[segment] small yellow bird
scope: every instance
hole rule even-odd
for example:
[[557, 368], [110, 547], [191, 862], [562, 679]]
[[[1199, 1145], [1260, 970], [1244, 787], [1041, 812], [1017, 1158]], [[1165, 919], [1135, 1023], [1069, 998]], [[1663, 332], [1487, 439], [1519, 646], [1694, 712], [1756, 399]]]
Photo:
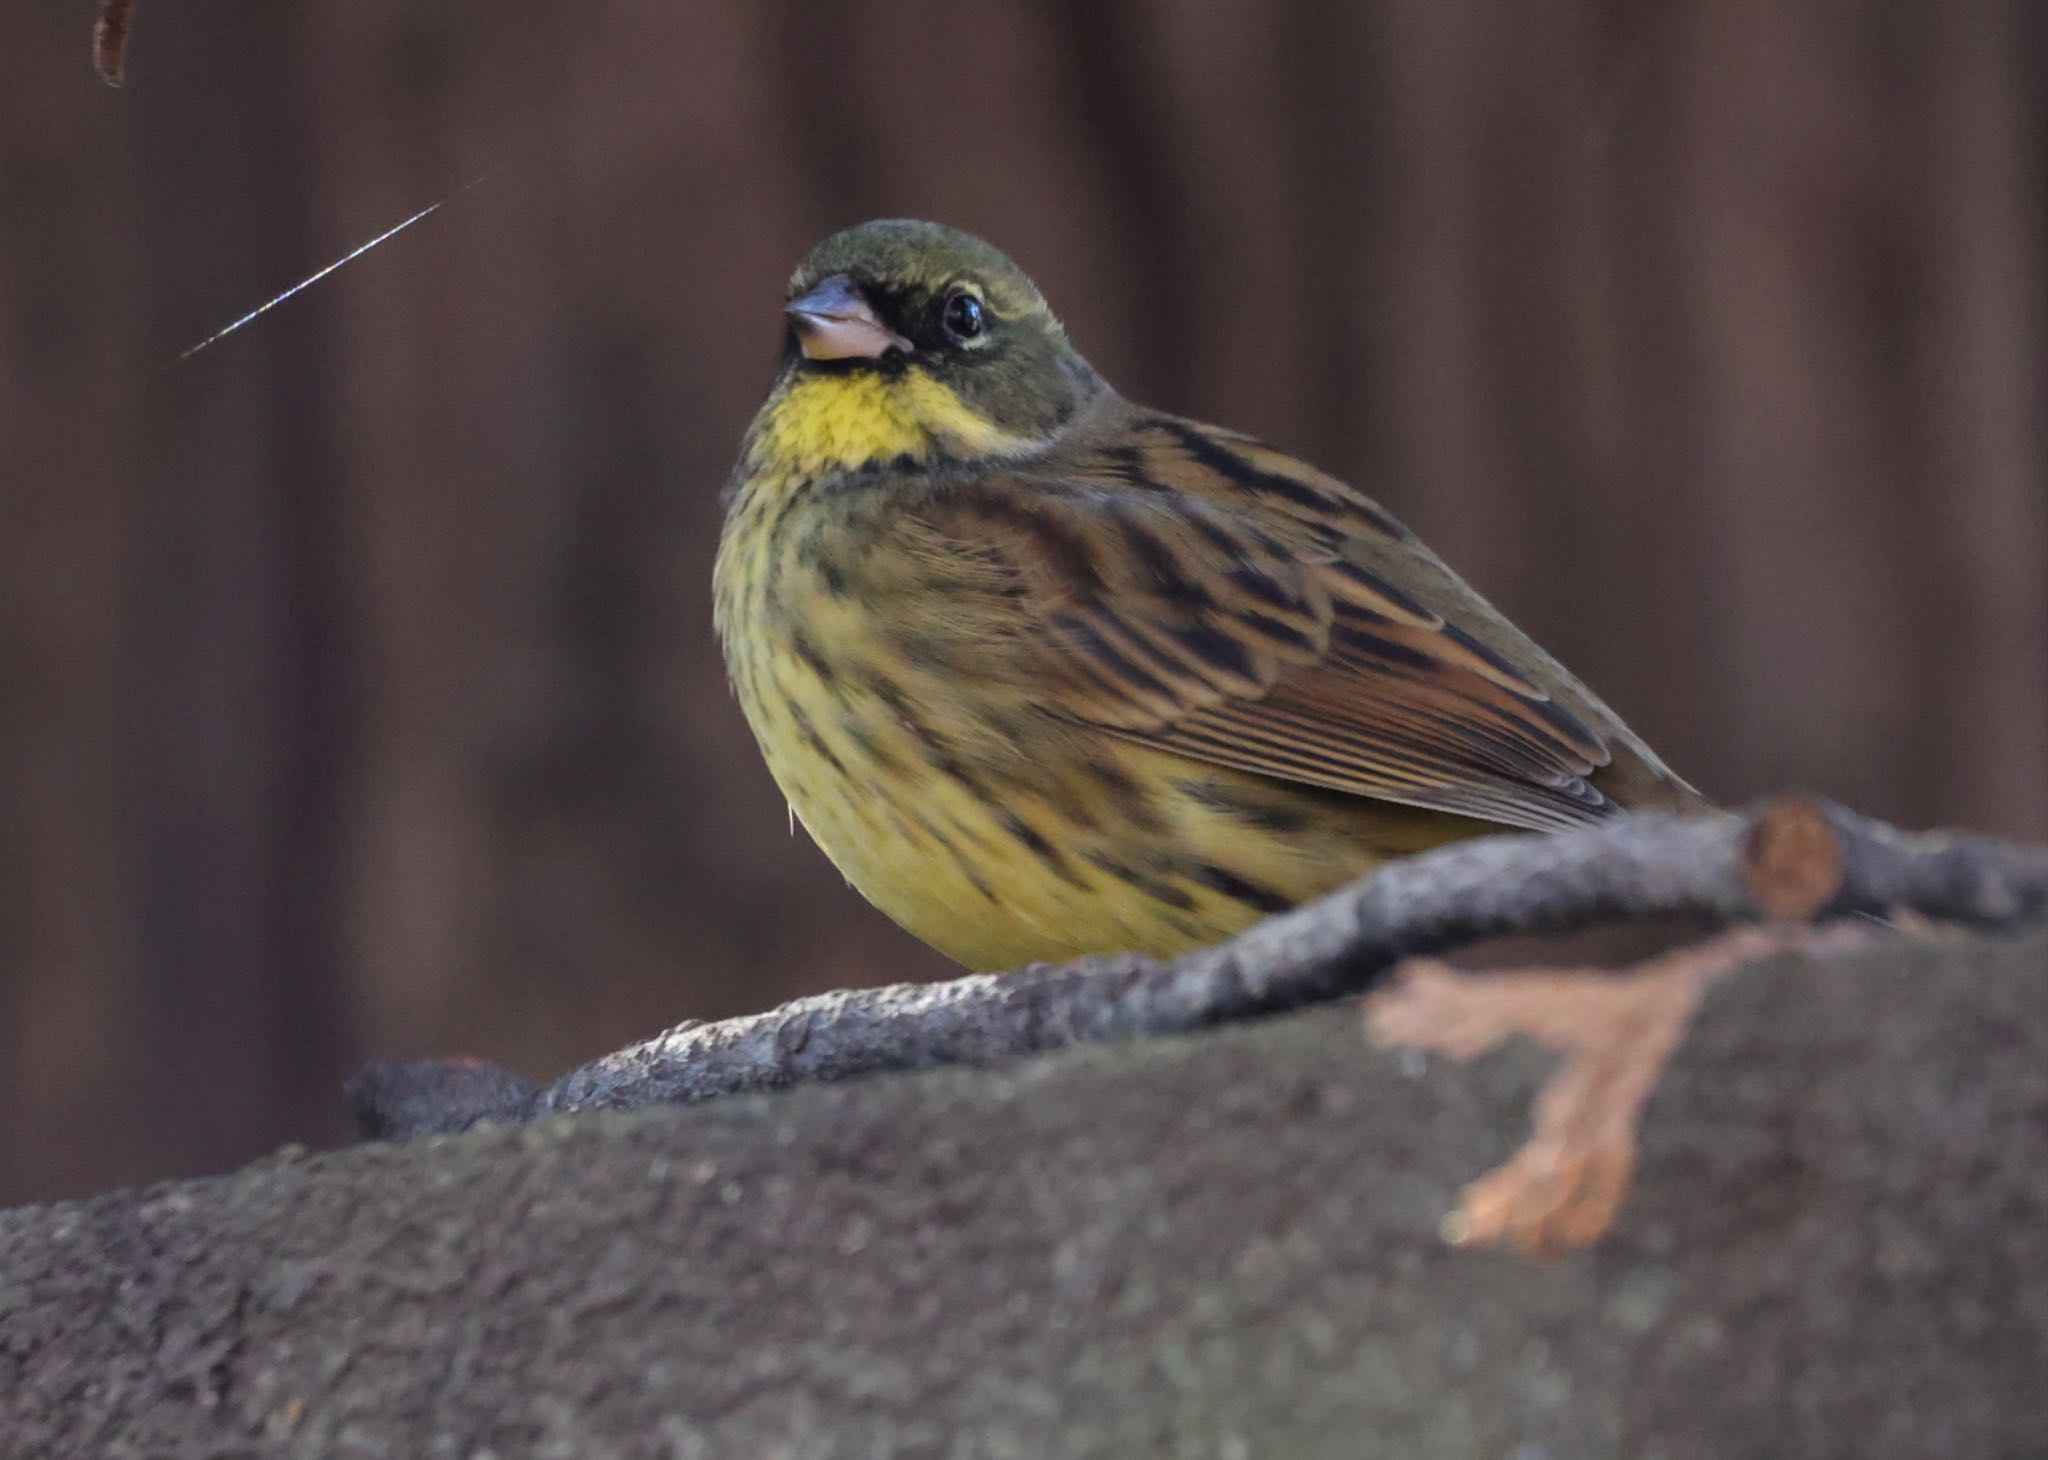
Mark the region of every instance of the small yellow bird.
[[1031, 280], [991, 245], [932, 223], [892, 220], [855, 226], [820, 243], [790, 282], [786, 359], [736, 464], [715, 575], [715, 619], [736, 694], [791, 809], [854, 887], [910, 932], [973, 969], [1127, 949], [1163, 956], [1208, 943], [1419, 849], [1494, 830], [1571, 828], [1629, 806], [1698, 810], [1706, 804], [1566, 670], [1496, 612], [1383, 508], [1345, 484], [1248, 436], [1143, 408], [1123, 398], [1077, 353]]

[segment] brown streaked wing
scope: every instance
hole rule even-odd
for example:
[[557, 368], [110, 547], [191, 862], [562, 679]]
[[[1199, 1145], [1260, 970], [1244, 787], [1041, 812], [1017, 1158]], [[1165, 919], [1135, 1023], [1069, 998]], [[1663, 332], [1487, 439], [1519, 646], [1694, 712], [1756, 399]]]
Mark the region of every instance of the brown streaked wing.
[[[1543, 831], [1588, 822], [1615, 809], [1592, 781], [1613, 760], [1618, 724], [1603, 734], [1539, 683], [1564, 672], [1532, 645], [1517, 663], [1519, 636], [1368, 498], [1249, 439], [1157, 416], [1127, 418], [1112, 435], [1073, 443], [1043, 466], [946, 485], [911, 512], [904, 529], [932, 572], [960, 563], [959, 590], [1000, 594], [1001, 604], [962, 610], [992, 629], [987, 672], [1036, 691], [1051, 711], [1187, 757], [1292, 782]], [[1418, 553], [1430, 572], [1428, 596], [1389, 579], [1388, 563]], [[1643, 776], [1668, 776], [1645, 750]]]
[[1230, 515], [1193, 499], [1180, 503], [1127, 491], [999, 476], [947, 487], [891, 524], [924, 582], [941, 590], [924, 601], [948, 603], [959, 631], [986, 643], [985, 672], [1042, 694], [1048, 706], [1072, 718], [1132, 732], [1159, 732], [1204, 706], [1261, 697], [1293, 666], [1311, 665], [1326, 653], [1333, 607], [1302, 563]]

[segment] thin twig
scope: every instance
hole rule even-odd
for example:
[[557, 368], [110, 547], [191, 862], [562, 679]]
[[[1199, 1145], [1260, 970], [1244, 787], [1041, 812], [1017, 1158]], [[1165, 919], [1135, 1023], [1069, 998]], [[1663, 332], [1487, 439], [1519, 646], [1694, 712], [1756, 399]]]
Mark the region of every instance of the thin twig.
[[1565, 1056], [1535, 1097], [1533, 1134], [1509, 1161], [1464, 1187], [1459, 1208], [1444, 1221], [1445, 1240], [1460, 1246], [1512, 1246], [1529, 1256], [1548, 1257], [1591, 1244], [1609, 1230], [1634, 1171], [1641, 1111], [1682, 1039], [1708, 986], [1725, 975], [1784, 952], [1829, 953], [1868, 945], [1878, 934], [1874, 927], [1840, 922], [1824, 928], [1782, 923], [1735, 928], [1627, 969], [1520, 969], [1472, 975], [1433, 959], [1411, 959], [1394, 968], [1385, 988], [1367, 997], [1367, 1039], [1378, 1047], [1401, 1046], [1436, 1051], [1466, 1062], [1520, 1035]]
[[1627, 920], [1690, 916], [1722, 923], [1909, 910], [1938, 921], [2000, 927], [2040, 916], [2048, 904], [2048, 847], [2017, 846], [1967, 834], [1907, 834], [1825, 803], [1785, 797], [1745, 816], [1638, 813], [1577, 832], [1471, 840], [1402, 861], [1304, 907], [1269, 918], [1223, 944], [1164, 962], [1127, 956], [804, 998], [765, 1013], [707, 1024], [694, 1022], [585, 1065], [541, 1091], [510, 1085], [502, 1071], [477, 1072], [476, 1083], [436, 1062], [373, 1067], [351, 1084], [350, 1097], [367, 1134], [399, 1138], [460, 1129], [480, 1119], [520, 1119], [553, 1112], [680, 1103], [880, 1072], [1012, 1059], [1075, 1044], [1174, 1034], [1364, 992], [1398, 959], [1502, 935], [1563, 932]]

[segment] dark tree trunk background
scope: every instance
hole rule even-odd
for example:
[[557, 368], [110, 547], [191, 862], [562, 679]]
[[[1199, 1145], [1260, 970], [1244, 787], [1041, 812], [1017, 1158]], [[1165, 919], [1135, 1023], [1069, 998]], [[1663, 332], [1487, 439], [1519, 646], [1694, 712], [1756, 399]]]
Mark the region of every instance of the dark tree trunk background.
[[[338, 1076], [368, 1056], [463, 1049], [545, 1073], [676, 1021], [761, 1007], [808, 989], [945, 971], [851, 895], [786, 820], [725, 688], [707, 623], [717, 490], [773, 362], [780, 281], [816, 235], [866, 215], [927, 214], [985, 233], [1034, 272], [1091, 358], [1134, 396], [1260, 432], [1370, 486], [1716, 797], [1804, 784], [1891, 820], [2048, 835], [2048, 457], [2044, 457], [2043, 13], [2023, 5], [1569, 0], [1086, 5], [462, 4], [189, 2], [138, 6], [127, 91], [93, 79], [89, 5], [0, 6], [0, 1201], [233, 1164], [276, 1140], [339, 1132]], [[279, 288], [493, 166], [503, 170], [413, 230], [184, 366], [164, 361]]]

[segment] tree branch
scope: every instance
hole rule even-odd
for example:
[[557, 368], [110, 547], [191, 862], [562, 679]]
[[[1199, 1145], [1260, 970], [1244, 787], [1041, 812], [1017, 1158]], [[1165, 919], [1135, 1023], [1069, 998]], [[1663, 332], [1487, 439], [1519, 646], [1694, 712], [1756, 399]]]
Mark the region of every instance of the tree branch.
[[1996, 928], [2039, 917], [2048, 906], [2048, 850], [1959, 833], [1911, 834], [1807, 798], [1778, 798], [1746, 814], [1685, 818], [1646, 812], [1559, 835], [1486, 837], [1402, 860], [1315, 902], [1265, 920], [1225, 943], [1163, 962], [1129, 954], [920, 985], [837, 992], [799, 999], [769, 1012], [708, 1024], [693, 1022], [587, 1064], [540, 1090], [487, 1065], [426, 1061], [374, 1066], [351, 1082], [348, 1093], [367, 1136], [402, 1139], [462, 1129], [483, 1119], [526, 1119], [555, 1112], [682, 1103], [879, 1072], [1012, 1059], [1072, 1045], [1175, 1034], [1363, 992], [1396, 960], [1495, 936], [1562, 932], [1625, 921], [1686, 915], [1724, 923], [1910, 913], [1929, 919]]

